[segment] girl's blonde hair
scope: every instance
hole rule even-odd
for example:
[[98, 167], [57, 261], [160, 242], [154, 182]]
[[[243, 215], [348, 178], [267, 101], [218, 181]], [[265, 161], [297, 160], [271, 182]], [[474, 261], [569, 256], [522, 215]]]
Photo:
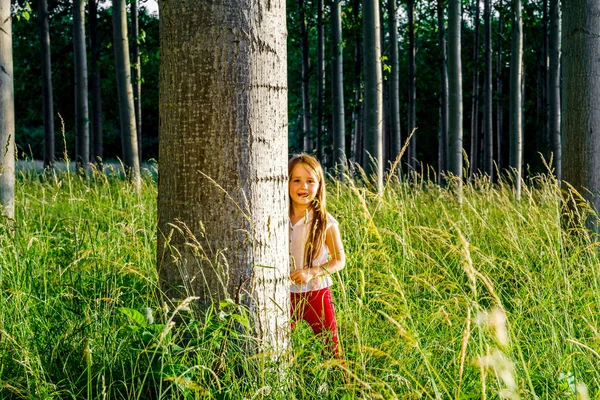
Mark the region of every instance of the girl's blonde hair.
[[313, 218], [309, 229], [305, 246], [305, 250], [303, 267], [312, 267], [312, 263], [320, 254], [325, 244], [325, 238], [327, 226], [326, 194], [324, 174], [322, 166], [316, 158], [303, 152], [292, 157], [288, 163], [288, 177], [291, 181], [291, 175], [293, 170], [296, 165], [301, 164], [305, 166], [309, 171], [314, 173], [317, 178], [319, 185], [316, 196], [311, 205], [313, 213]]

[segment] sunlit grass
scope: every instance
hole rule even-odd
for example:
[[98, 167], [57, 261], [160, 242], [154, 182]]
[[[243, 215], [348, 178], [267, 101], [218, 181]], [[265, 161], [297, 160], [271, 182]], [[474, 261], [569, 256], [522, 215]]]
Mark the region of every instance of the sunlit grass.
[[90, 180], [66, 173], [45, 178], [24, 173], [18, 178], [16, 224], [1, 224], [0, 231], [0, 398], [9, 398], [273, 398], [511, 398], [573, 398], [587, 389], [592, 399], [600, 390], [600, 302], [598, 244], [587, 235], [566, 233], [560, 226], [560, 194], [554, 181], [542, 175], [529, 181], [517, 202], [509, 185], [491, 185], [484, 179], [464, 187], [462, 207], [451, 192], [426, 181], [415, 184], [391, 180], [381, 196], [351, 180], [329, 182], [329, 209], [339, 221], [348, 259], [347, 267], [335, 277], [334, 294], [345, 361], [322, 359], [320, 345], [306, 325], [294, 331], [291, 369], [283, 381], [268, 357], [246, 354], [231, 321], [239, 317], [237, 308], [223, 304], [221, 310], [172, 326], [180, 310], [165, 309], [160, 301], [155, 264], [156, 228], [156, 182], [147, 175], [139, 195], [117, 175], [94, 174]]

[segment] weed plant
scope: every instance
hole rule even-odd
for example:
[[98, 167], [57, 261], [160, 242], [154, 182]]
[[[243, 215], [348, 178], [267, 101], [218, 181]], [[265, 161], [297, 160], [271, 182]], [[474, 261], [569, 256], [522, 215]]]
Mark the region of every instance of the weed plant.
[[200, 317], [189, 314], [185, 303], [172, 310], [161, 304], [156, 267], [156, 182], [151, 175], [146, 176], [139, 195], [117, 174], [94, 173], [86, 178], [68, 172], [43, 176], [21, 171], [17, 181], [16, 221], [0, 223], [0, 399], [194, 399], [198, 398], [235, 399], [391, 398], [458, 399], [533, 398], [548, 399], [597, 398], [600, 394], [600, 302], [598, 241], [581, 227], [561, 228], [561, 195], [554, 180], [545, 176], [532, 178], [518, 201], [508, 184], [491, 185], [485, 178], [464, 186], [462, 205], [451, 191], [425, 181], [418, 184], [392, 179], [381, 194], [350, 179], [330, 181], [330, 210], [339, 221], [347, 255], [347, 267], [335, 276], [334, 294], [345, 361], [322, 358], [321, 343], [304, 323], [294, 331], [290, 367], [282, 381], [279, 368], [265, 361], [269, 357], [253, 356], [244, 351], [245, 338], [234, 326], [246, 323], [246, 316], [234, 303], [223, 301]]

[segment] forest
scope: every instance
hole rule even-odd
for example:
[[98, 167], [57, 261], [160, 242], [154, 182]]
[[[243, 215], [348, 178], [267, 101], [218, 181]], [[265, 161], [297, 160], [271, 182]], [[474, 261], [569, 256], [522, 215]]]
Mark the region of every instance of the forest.
[[[597, 0], [301, 0], [203, 1], [159, 0], [157, 13], [145, 0], [0, 0], [0, 247], [0, 399], [408, 399], [591, 399], [600, 397], [600, 132], [600, 41], [600, 5]], [[311, 202], [312, 211], [324, 208], [336, 218], [346, 255], [344, 268], [330, 274], [340, 345], [338, 354], [331, 356], [327, 342], [304, 322], [290, 330], [291, 210], [293, 201], [288, 157], [302, 151], [314, 155], [324, 166], [327, 195]]]

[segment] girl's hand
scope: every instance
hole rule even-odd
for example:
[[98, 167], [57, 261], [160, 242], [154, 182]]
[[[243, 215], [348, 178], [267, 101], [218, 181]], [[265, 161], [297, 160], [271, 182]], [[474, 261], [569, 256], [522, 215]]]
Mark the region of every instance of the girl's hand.
[[313, 269], [314, 268], [310, 268], [308, 269], [299, 269], [294, 271], [290, 273], [290, 278], [294, 284], [301, 284], [306, 283], [313, 279], [315, 277], [316, 273]]

